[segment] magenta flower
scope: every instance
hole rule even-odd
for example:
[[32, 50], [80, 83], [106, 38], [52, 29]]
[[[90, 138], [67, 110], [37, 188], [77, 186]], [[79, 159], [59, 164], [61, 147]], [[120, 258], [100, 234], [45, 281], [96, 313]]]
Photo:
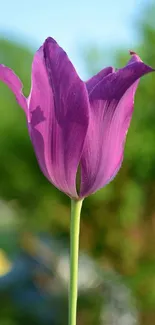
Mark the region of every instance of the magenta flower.
[[[63, 50], [52, 38], [48, 38], [34, 56], [32, 67], [32, 83], [30, 96], [26, 99], [22, 93], [22, 83], [10, 68], [0, 65], [0, 79], [9, 86], [15, 95], [18, 103], [24, 109], [27, 119], [29, 132], [40, 168], [49, 181], [72, 198], [83, 198], [95, 192], [99, 189], [103, 187], [113, 179], [119, 170], [122, 163], [125, 139], [130, 123], [133, 111], [134, 97], [140, 77], [154, 70], [149, 66], [145, 65], [135, 53], [131, 52], [132, 57], [126, 66], [116, 71], [111, 67], [106, 68], [90, 79], [86, 82], [82, 81], [77, 74], [72, 64]], [[81, 179], [79, 193], [77, 193], [76, 182], [78, 168], [80, 168]]]

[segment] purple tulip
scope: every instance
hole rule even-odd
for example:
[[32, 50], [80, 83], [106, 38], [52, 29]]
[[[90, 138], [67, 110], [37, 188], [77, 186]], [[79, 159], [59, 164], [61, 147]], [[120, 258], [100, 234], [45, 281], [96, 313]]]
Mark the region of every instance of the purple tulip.
[[[26, 99], [22, 93], [22, 83], [10, 68], [0, 65], [0, 79], [9, 86], [15, 95], [18, 102], [25, 112], [27, 119], [29, 132], [37, 158], [40, 167], [47, 179], [59, 189], [71, 197], [76, 199], [85, 197], [95, 192], [103, 187], [113, 179], [122, 165], [125, 139], [130, 123], [133, 111], [134, 97], [135, 93], [140, 77], [152, 71], [151, 67], [144, 64], [138, 56], [134, 52], [130, 52], [131, 58], [126, 66], [116, 71], [111, 67], [106, 68], [84, 83], [79, 77], [67, 55], [54, 39], [48, 38], [34, 56], [32, 67], [32, 84], [29, 97]], [[78, 168], [80, 171], [80, 187], [77, 192], [76, 181]]]

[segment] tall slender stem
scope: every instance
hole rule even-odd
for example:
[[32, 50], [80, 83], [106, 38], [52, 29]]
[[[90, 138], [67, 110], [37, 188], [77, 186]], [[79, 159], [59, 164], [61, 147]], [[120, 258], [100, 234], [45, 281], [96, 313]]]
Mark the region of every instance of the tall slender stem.
[[69, 325], [76, 325], [77, 304], [77, 299], [78, 289], [77, 291], [78, 285], [78, 262], [79, 246], [79, 242], [80, 222], [80, 217], [82, 205], [83, 200], [77, 200], [79, 201], [72, 200], [71, 203], [71, 212], [70, 241], [70, 277], [69, 298]]

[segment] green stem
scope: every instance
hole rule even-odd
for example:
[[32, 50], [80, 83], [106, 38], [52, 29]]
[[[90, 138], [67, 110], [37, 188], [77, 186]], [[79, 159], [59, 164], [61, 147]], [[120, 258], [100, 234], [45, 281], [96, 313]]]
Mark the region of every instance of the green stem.
[[78, 289], [77, 291], [78, 285], [78, 261], [79, 245], [79, 241], [80, 221], [80, 216], [82, 205], [83, 200], [77, 200], [79, 201], [72, 200], [71, 203], [71, 216], [70, 237], [70, 277], [69, 298], [69, 325], [76, 325], [77, 302], [77, 297]]

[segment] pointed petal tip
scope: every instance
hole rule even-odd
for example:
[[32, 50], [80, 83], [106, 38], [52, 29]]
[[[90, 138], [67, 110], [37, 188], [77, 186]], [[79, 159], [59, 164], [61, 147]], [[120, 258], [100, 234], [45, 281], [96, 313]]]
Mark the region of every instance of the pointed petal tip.
[[131, 55], [131, 59], [130, 59], [129, 63], [139, 62], [143, 62], [142, 61], [140, 57], [135, 51], [131, 50], [129, 50], [129, 54]]
[[137, 55], [137, 53], [135, 51], [131, 50], [129, 50], [129, 54], [132, 55]]
[[53, 38], [49, 36], [49, 37], [46, 38], [43, 45], [44, 46], [50, 43], [50, 44], [54, 43], [52, 44], [57, 44], [56, 40]]
[[129, 50], [129, 54], [131, 55], [131, 58], [129, 62], [128, 63], [128, 64], [136, 62], [141, 62], [142, 63], [148, 68], [148, 72], [154, 72], [155, 70], [155, 68], [153, 68], [150, 66], [146, 64], [145, 65], [144, 63], [140, 57], [135, 51], [131, 50]]
[[11, 90], [14, 94], [18, 103], [22, 108], [25, 112], [27, 116], [27, 101], [22, 91], [23, 87], [22, 83], [20, 79], [15, 73], [13, 70], [3, 64], [0, 64], [0, 81], [1, 81], [7, 85]]

